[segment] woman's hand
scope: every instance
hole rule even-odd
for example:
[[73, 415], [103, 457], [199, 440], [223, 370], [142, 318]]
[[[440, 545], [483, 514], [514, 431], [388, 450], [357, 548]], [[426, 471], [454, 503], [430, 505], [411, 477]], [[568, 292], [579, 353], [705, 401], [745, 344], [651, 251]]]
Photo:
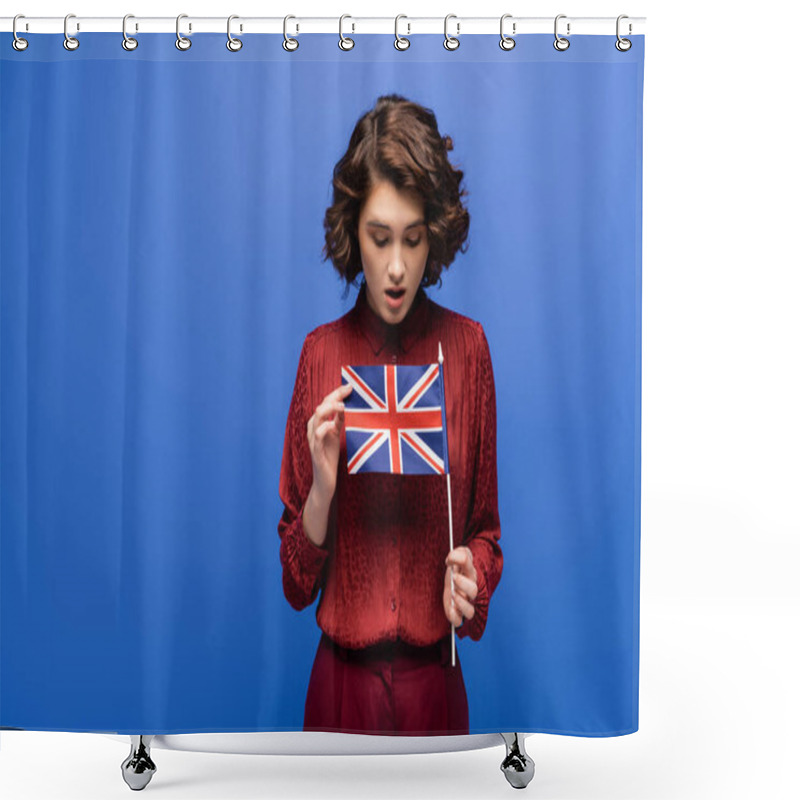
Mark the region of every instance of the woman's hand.
[[[472, 602], [477, 594], [477, 573], [473, 563], [472, 552], [467, 546], [460, 546], [450, 551], [446, 560], [448, 567], [445, 574], [445, 586], [443, 596], [443, 602], [446, 615], [449, 621], [457, 627], [461, 625], [464, 619], [472, 619], [475, 612]], [[454, 581], [455, 595], [451, 595], [450, 586], [450, 575], [452, 569]]]
[[352, 384], [346, 384], [335, 389], [323, 399], [308, 422], [307, 432], [313, 468], [313, 480], [312, 489], [328, 501], [332, 500], [336, 486], [338, 464], [340, 453], [340, 433], [344, 418], [344, 399], [352, 389]]

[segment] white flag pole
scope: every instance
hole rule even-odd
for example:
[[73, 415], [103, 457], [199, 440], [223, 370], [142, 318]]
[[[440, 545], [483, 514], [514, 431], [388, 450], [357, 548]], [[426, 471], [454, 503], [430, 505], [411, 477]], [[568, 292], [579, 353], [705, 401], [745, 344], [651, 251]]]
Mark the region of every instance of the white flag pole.
[[[448, 467], [447, 475], [448, 505], [450, 551], [454, 550], [453, 534], [452, 511], [450, 472]], [[451, 665], [455, 668], [455, 627], [453, 622], [451, 622]], [[443, 366], [443, 356], [441, 342], [439, 342], [439, 354], [438, 358], [442, 380], [442, 384], [444, 387]], [[451, 604], [454, 604], [454, 596], [455, 592], [454, 587], [453, 569], [451, 565], [450, 572]], [[443, 391], [442, 401], [444, 405], [445, 400]]]
[[[447, 478], [448, 494], [449, 526], [450, 524], [450, 549], [453, 549], [452, 513], [451, 500], [450, 475], [448, 471]], [[452, 666], [455, 667], [455, 630], [454, 623], [451, 621], [451, 658]], [[452, 567], [450, 576], [451, 586], [451, 597], [454, 597], [454, 581]]]

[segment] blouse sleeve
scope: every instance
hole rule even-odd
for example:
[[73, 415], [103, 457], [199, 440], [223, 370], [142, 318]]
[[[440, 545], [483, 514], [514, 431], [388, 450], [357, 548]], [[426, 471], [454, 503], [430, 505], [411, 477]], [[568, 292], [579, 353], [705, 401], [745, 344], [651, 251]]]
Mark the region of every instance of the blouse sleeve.
[[493, 369], [488, 343], [483, 328], [479, 325], [479, 335], [478, 371], [476, 391], [478, 395], [478, 438], [475, 456], [476, 462], [473, 485], [471, 494], [472, 504], [468, 515], [464, 541], [471, 551], [477, 575], [477, 595], [473, 603], [475, 614], [471, 620], [465, 618], [456, 631], [460, 638], [467, 636], [479, 641], [487, 623], [489, 601], [500, 579], [503, 566], [503, 555], [498, 542], [501, 536], [498, 503], [496, 448], [496, 405]]
[[303, 524], [303, 512], [313, 479], [313, 470], [307, 436], [307, 423], [311, 415], [308, 378], [309, 340], [307, 336], [302, 347], [286, 428], [279, 483], [279, 495], [284, 505], [284, 511], [278, 525], [280, 540], [280, 562], [282, 566], [284, 594], [292, 607], [301, 610], [311, 604], [319, 591], [322, 573], [328, 556], [327, 546], [318, 547], [306, 535]]

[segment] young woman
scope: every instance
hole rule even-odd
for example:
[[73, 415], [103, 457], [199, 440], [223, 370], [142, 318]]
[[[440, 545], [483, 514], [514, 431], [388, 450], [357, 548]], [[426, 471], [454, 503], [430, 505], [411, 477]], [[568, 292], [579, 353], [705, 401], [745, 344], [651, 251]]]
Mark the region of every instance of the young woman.
[[[481, 324], [432, 302], [423, 288], [437, 282], [466, 240], [470, 216], [461, 203], [463, 173], [451, 165], [446, 154], [453, 146], [450, 137], [440, 137], [434, 113], [397, 95], [384, 96], [356, 123], [347, 151], [334, 169], [332, 206], [325, 212], [326, 254], [349, 287], [361, 275], [358, 298], [349, 313], [308, 333], [303, 344], [287, 421], [279, 490], [285, 508], [278, 527], [285, 597], [296, 610], [309, 606], [321, 590], [316, 617], [322, 632], [306, 696], [304, 730], [413, 735], [469, 734], [468, 705], [460, 661], [451, 667], [450, 624], [456, 625], [457, 636], [480, 640], [486, 625], [489, 601], [500, 578], [503, 564], [497, 496], [495, 387], [489, 347]], [[447, 480], [444, 476], [347, 472], [343, 404], [353, 387], [340, 385], [342, 365], [429, 364], [437, 361], [442, 342], [448, 447], [451, 481], [454, 549], [449, 548]], [[451, 570], [456, 593], [451, 596]]]

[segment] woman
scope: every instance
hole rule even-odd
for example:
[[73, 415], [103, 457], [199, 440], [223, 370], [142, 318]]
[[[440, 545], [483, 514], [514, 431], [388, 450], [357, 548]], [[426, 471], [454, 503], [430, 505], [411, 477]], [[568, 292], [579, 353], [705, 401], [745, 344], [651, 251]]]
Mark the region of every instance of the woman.
[[[325, 215], [326, 255], [349, 286], [363, 272], [356, 304], [347, 314], [308, 333], [302, 347], [286, 429], [279, 492], [285, 508], [278, 527], [285, 597], [296, 610], [308, 607], [322, 590], [316, 617], [322, 633], [307, 691], [304, 730], [413, 735], [469, 734], [468, 703], [459, 659], [451, 666], [450, 623], [461, 637], [481, 638], [486, 623], [489, 601], [502, 573], [497, 495], [495, 390], [488, 344], [481, 324], [430, 301], [423, 287], [436, 283], [466, 239], [470, 217], [460, 202], [462, 173], [449, 164], [450, 137], [440, 137], [434, 113], [399, 96], [389, 94], [357, 122], [347, 150], [333, 172], [333, 203]], [[353, 387], [340, 385], [342, 365], [435, 363], [442, 342], [451, 483], [454, 549], [450, 552], [447, 483], [443, 476], [379, 473], [347, 474], [343, 403]]]

